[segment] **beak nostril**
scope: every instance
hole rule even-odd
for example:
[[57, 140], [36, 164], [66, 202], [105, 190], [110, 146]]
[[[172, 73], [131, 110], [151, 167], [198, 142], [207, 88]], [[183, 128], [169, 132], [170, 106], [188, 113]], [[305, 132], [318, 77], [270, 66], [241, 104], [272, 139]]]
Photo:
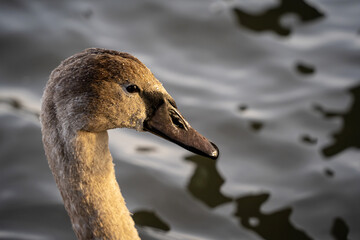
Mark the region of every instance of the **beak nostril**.
[[181, 129], [185, 129], [185, 127], [183, 123], [182, 123], [180, 118], [175, 115], [171, 115], [171, 119], [174, 125]]
[[176, 110], [176, 109], [171, 108], [167, 111], [169, 111], [172, 123], [178, 128], [180, 129], [184, 129], [184, 130], [188, 131], [188, 126], [186, 122], [182, 117]]

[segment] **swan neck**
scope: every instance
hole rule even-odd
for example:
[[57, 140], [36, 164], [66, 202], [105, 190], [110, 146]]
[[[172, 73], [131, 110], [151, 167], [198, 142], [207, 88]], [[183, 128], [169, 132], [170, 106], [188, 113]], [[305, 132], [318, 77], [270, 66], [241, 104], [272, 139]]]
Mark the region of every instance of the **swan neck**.
[[65, 207], [71, 219], [73, 228], [79, 240], [80, 239], [110, 239], [133, 240], [140, 239], [134, 225], [134, 222], [127, 208], [116, 179], [112, 158], [108, 146], [108, 136], [107, 131], [96, 133], [82, 131], [78, 131], [74, 136], [71, 141], [65, 143], [65, 155], [62, 159], [58, 159], [54, 161], [49, 160], [50, 165], [64, 201]]

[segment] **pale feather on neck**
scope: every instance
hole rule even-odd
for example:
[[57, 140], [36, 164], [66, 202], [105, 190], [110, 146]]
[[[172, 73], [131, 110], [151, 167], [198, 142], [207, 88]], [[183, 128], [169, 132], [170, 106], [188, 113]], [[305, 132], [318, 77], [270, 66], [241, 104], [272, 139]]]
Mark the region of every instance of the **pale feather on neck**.
[[[110, 239], [133, 240], [140, 239], [136, 230], [134, 224], [121, 193], [115, 177], [114, 167], [108, 145], [108, 135], [106, 131], [97, 133], [82, 131], [78, 131], [72, 144], [74, 159], [68, 159], [69, 166], [65, 166], [61, 171], [65, 176], [60, 176], [57, 181], [65, 203], [65, 206], [72, 220], [74, 230], [79, 239]], [[54, 174], [59, 171], [53, 169]]]

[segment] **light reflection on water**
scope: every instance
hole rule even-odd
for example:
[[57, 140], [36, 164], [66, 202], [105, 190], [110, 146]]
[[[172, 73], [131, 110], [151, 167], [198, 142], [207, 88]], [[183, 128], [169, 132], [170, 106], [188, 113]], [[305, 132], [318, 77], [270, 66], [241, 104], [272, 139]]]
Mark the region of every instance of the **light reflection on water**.
[[250, 1], [218, 1], [211, 4], [203, 0], [175, 2], [163, 1], [106, 1], [101, 3], [90, 1], [0, 1], [0, 239], [75, 239], [43, 153], [38, 120], [39, 100], [49, 73], [64, 58], [87, 47], [103, 47], [131, 52], [149, 67], [177, 101], [178, 106], [192, 125], [219, 146], [222, 155], [216, 162], [193, 155], [153, 136], [125, 131], [112, 132], [110, 140], [120, 186], [144, 239], [360, 239], [360, 209], [358, 204], [360, 197], [359, 126], [359, 62], [359, 5], [354, 1], [330, 3], [324, 0], [294, 1], [281, 0], [252, 6]]

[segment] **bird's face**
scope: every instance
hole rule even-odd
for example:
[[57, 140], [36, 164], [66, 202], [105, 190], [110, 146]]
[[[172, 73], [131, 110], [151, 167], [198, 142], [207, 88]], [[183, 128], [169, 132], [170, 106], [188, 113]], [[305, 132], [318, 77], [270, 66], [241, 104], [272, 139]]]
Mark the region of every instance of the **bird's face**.
[[216, 146], [192, 128], [179, 111], [175, 102], [162, 85], [154, 76], [148, 68], [137, 59], [130, 55], [119, 53], [119, 55], [103, 54], [94, 54], [88, 60], [86, 72], [88, 72], [87, 77], [82, 80], [86, 86], [79, 88], [81, 93], [87, 100], [86, 106], [82, 106], [87, 111], [86, 122], [82, 127], [82, 130], [94, 132], [98, 132], [114, 128], [128, 128], [135, 129], [139, 131], [148, 131], [175, 143], [193, 152], [215, 159], [218, 157], [218, 150]]

